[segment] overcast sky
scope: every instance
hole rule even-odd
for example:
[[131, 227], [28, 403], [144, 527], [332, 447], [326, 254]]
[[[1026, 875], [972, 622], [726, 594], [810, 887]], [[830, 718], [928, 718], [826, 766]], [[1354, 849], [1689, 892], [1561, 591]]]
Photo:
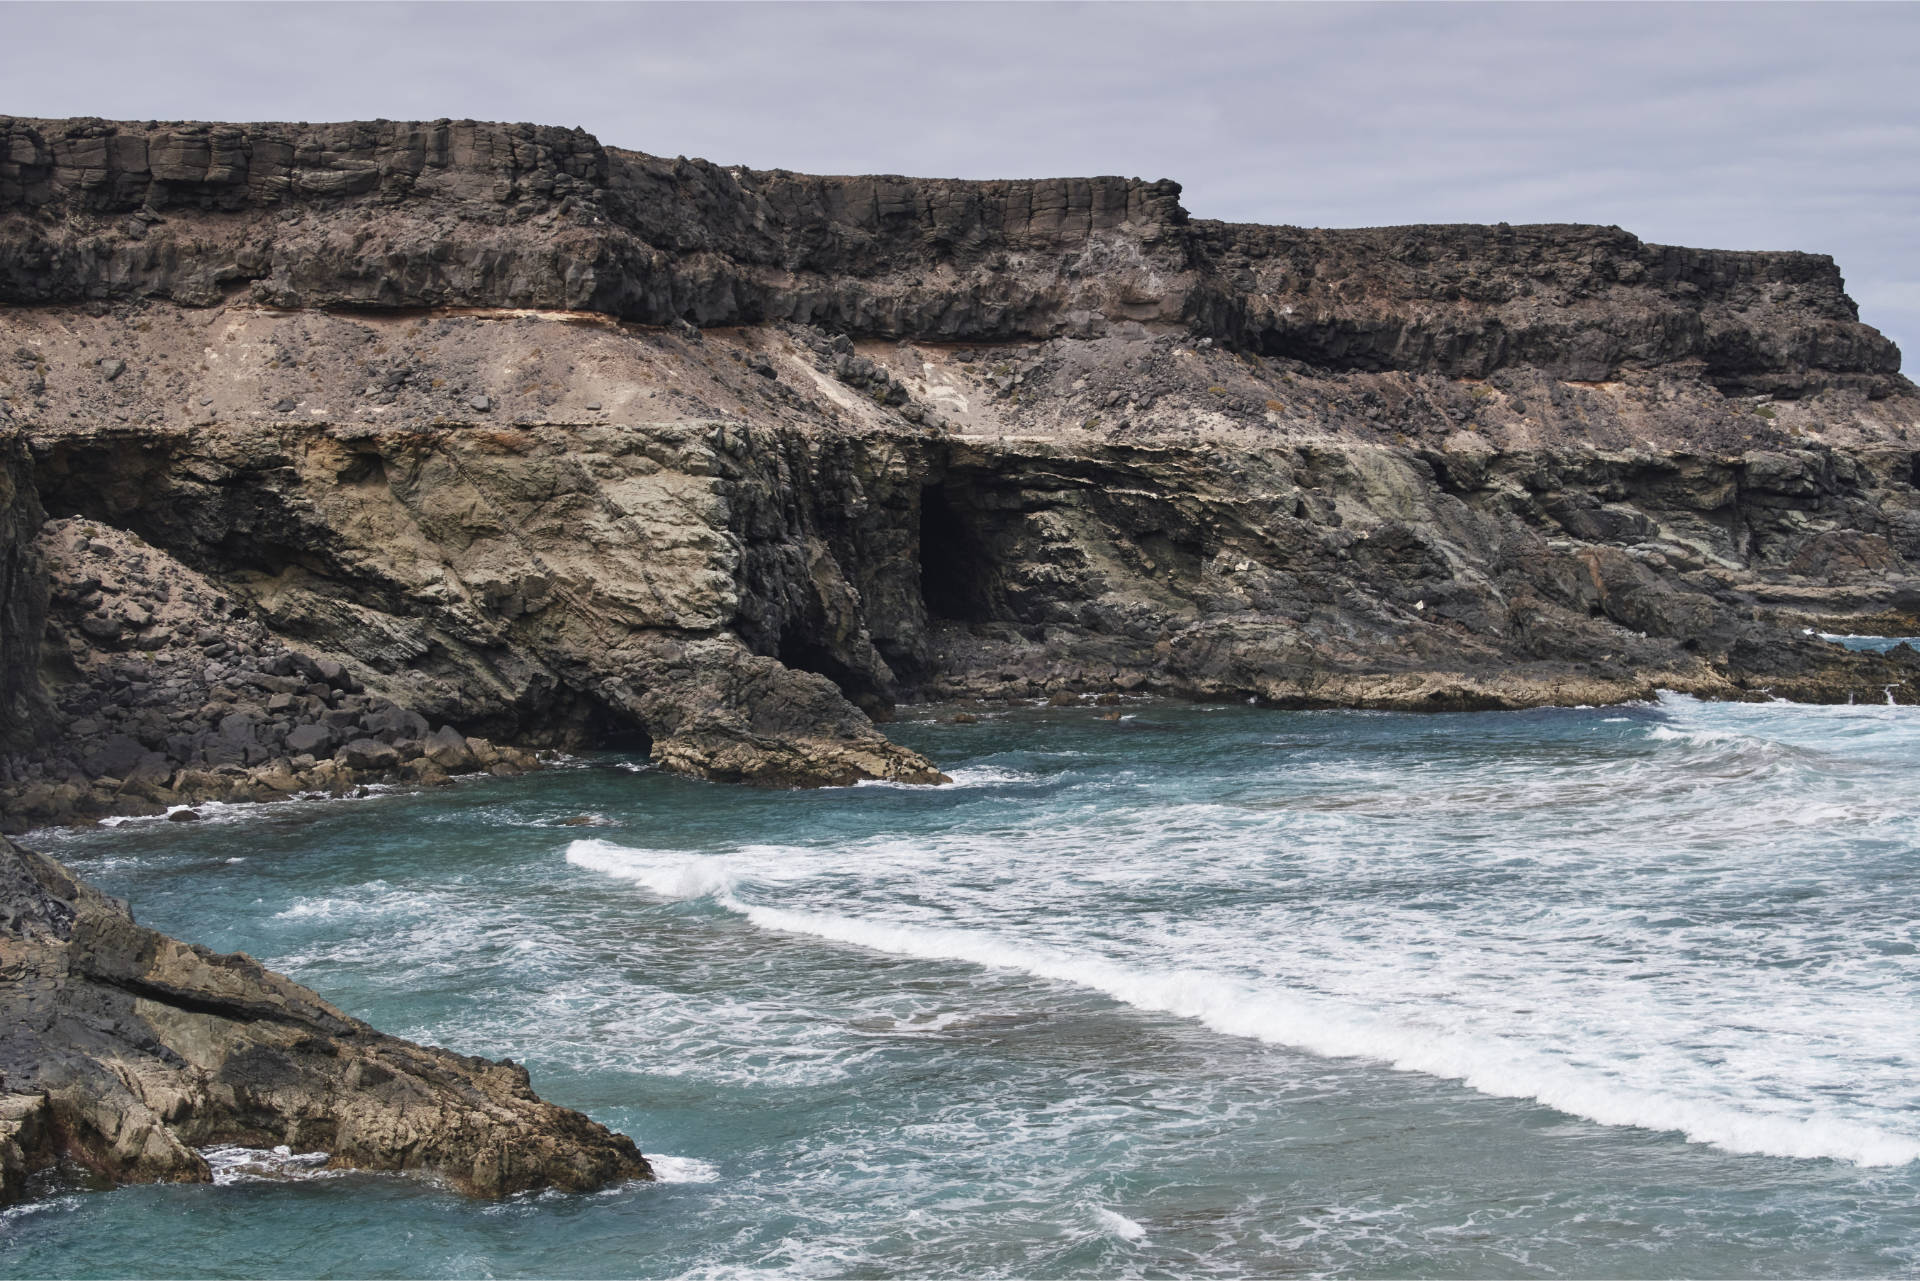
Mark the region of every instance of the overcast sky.
[[1793, 248], [1834, 254], [1866, 319], [1920, 353], [1920, 4], [1687, 5], [1587, 4], [966, 4], [529, 4], [0, 4], [0, 113], [140, 119], [308, 120], [469, 117], [583, 126], [609, 144], [760, 167], [972, 177], [1114, 174], [1177, 178], [1196, 217], [1328, 226], [1457, 221], [1617, 223], [1648, 240], [1725, 248]]

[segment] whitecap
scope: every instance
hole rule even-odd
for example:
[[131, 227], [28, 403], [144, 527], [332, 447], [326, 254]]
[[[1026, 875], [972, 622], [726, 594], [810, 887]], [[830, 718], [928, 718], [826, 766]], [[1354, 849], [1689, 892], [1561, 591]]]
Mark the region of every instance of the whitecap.
[[200, 1154], [207, 1161], [215, 1186], [260, 1182], [300, 1181], [337, 1176], [345, 1171], [325, 1169], [330, 1153], [320, 1151], [296, 1154], [287, 1145], [278, 1145], [270, 1149], [252, 1148], [235, 1145], [217, 1145], [200, 1149]]
[[570, 842], [565, 856], [568, 863], [636, 883], [662, 898], [682, 900], [716, 896], [729, 897], [735, 880], [725, 861], [717, 859], [691, 859], [676, 851], [657, 851], [622, 846], [600, 839], [581, 839]]
[[700, 1184], [718, 1182], [721, 1177], [718, 1168], [704, 1160], [692, 1157], [657, 1154], [647, 1154], [645, 1158], [652, 1169], [657, 1183], [691, 1183]]
[[1119, 1240], [1131, 1243], [1141, 1242], [1146, 1236], [1146, 1229], [1138, 1222], [1113, 1210], [1094, 1205], [1091, 1209], [1093, 1219], [1100, 1231]]
[[[1045, 781], [1041, 774], [995, 766], [983, 765], [957, 768], [949, 772], [950, 782], [940, 789], [945, 790], [990, 787], [1014, 784], [1031, 784]], [[869, 779], [856, 782], [854, 787], [908, 789], [919, 791], [927, 790], [927, 784], [907, 783], [890, 780]]]

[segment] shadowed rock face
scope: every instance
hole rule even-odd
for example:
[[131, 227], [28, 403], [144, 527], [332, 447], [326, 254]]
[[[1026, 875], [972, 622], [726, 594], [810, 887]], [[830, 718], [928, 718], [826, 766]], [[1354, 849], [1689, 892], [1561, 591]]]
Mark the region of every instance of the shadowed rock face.
[[579, 1114], [538, 1100], [523, 1067], [463, 1056], [383, 1035], [243, 955], [219, 955], [136, 925], [125, 906], [71, 876], [57, 862], [0, 839], [0, 1201], [18, 1200], [30, 1172], [69, 1161], [117, 1183], [208, 1181], [210, 1168], [195, 1148], [224, 1144], [328, 1152], [331, 1167], [428, 1173], [469, 1194], [492, 1197], [547, 1187], [583, 1191], [652, 1174], [632, 1142]]
[[47, 600], [45, 572], [34, 544], [44, 517], [32, 482], [30, 458], [17, 434], [0, 435], [0, 751], [30, 748], [38, 732], [46, 728], [47, 714], [36, 673]]
[[0, 432], [15, 439], [0, 550], [18, 565], [6, 604], [15, 702], [44, 709], [34, 745], [0, 756], [0, 824], [11, 828], [199, 798], [259, 799], [376, 774], [425, 781], [492, 764], [484, 752], [621, 743], [682, 774], [779, 786], [942, 778], [874, 725], [896, 701], [1148, 692], [1301, 706], [1512, 707], [1644, 697], [1662, 686], [1719, 698], [1920, 699], [1914, 654], [1850, 655], [1806, 630], [1920, 632], [1920, 400], [1821, 256], [1670, 249], [1595, 227], [1264, 228], [1188, 220], [1172, 184], [1113, 179], [988, 184], [756, 172], [615, 151], [578, 132], [468, 123], [216, 126], [12, 121], [0, 180]]

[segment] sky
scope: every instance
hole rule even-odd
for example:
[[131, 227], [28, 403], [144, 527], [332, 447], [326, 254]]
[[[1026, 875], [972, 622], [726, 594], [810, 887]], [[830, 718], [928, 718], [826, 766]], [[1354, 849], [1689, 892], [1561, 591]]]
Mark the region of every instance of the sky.
[[1498, 221], [1615, 223], [1650, 241], [1735, 249], [1801, 249], [1835, 256], [1866, 321], [1920, 353], [1920, 4], [1374, 4], [242, 3], [0, 4], [0, 114], [141, 119], [297, 120], [478, 118], [582, 126], [610, 145], [764, 168], [978, 178], [1114, 174], [1179, 180], [1195, 217], [1319, 226]]

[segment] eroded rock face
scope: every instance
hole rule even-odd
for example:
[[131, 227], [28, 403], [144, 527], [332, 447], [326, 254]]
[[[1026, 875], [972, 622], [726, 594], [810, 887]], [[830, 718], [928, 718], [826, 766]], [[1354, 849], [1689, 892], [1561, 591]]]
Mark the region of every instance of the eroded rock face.
[[39, 735], [52, 729], [37, 674], [38, 653], [47, 600], [46, 575], [35, 543], [44, 515], [32, 482], [30, 458], [19, 436], [0, 428], [0, 752], [31, 749]]
[[373, 783], [438, 784], [481, 767], [504, 776], [541, 767], [533, 752], [476, 739], [464, 756], [429, 752], [429, 723], [418, 713], [367, 689], [343, 664], [293, 647], [254, 620], [241, 598], [131, 534], [81, 518], [49, 521], [27, 546], [52, 593], [36, 659], [45, 672], [47, 692], [29, 686], [41, 710], [42, 751], [23, 744], [0, 762], [0, 831], [113, 814], [151, 814], [193, 803], [267, 801], [314, 794], [337, 795]]
[[1688, 364], [1728, 391], [1795, 395], [1839, 383], [1891, 393], [1899, 366], [1895, 346], [1860, 322], [1831, 259], [1812, 254], [1715, 252], [1649, 245], [1616, 228], [1419, 226], [1343, 232], [1189, 221], [1175, 183], [1112, 178], [995, 182], [800, 175], [654, 157], [607, 147], [578, 130], [469, 122], [221, 125], [0, 119], [0, 301], [42, 303], [153, 296], [196, 305], [244, 299], [280, 307], [484, 306], [582, 310], [649, 324], [809, 323], [858, 335], [967, 341], [1099, 336], [1124, 323], [1184, 324], [1213, 339], [1330, 368], [1485, 377], [1502, 368], [1535, 367], [1562, 379], [1607, 380], [1626, 370]]
[[0, 1202], [18, 1198], [29, 1173], [67, 1160], [115, 1182], [206, 1181], [211, 1173], [197, 1148], [223, 1144], [328, 1152], [331, 1167], [428, 1173], [469, 1194], [492, 1197], [546, 1187], [583, 1191], [652, 1174], [630, 1139], [534, 1095], [525, 1069], [387, 1037], [243, 955], [220, 955], [142, 928], [121, 904], [73, 877], [56, 862], [0, 839], [0, 1168]]
[[[1189, 221], [1170, 183], [979, 183], [758, 173], [616, 152], [578, 133], [490, 125], [156, 126], [14, 121], [0, 183], [0, 298], [11, 359], [0, 349], [0, 432], [15, 438], [16, 518], [0, 535], [21, 559], [7, 615], [32, 628], [35, 584], [52, 587], [39, 682], [52, 713], [34, 744], [0, 757], [0, 817], [13, 826], [230, 790], [263, 799], [319, 770], [346, 781], [516, 767], [509, 750], [619, 743], [687, 775], [782, 786], [943, 777], [874, 726], [897, 701], [1153, 692], [1310, 706], [1505, 707], [1643, 697], [1662, 686], [1713, 696], [1913, 701], [1920, 689], [1911, 652], [1856, 656], [1807, 631], [1920, 631], [1920, 402], [1822, 257], [1666, 249], [1602, 227], [1414, 228], [1327, 232]], [[216, 600], [218, 615], [191, 626], [179, 602]]]

